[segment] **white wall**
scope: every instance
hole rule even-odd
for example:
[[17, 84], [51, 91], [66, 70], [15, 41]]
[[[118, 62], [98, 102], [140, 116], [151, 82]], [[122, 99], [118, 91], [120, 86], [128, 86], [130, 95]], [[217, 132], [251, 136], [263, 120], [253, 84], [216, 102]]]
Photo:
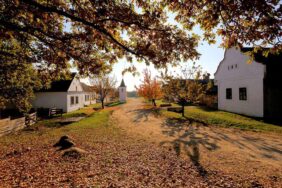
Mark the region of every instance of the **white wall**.
[[[265, 65], [255, 62], [253, 62], [250, 64], [247, 63], [249, 57], [242, 53], [238, 49], [232, 48], [225, 52], [224, 58], [220, 64], [216, 73], [215, 74], [215, 82], [218, 86], [218, 106], [220, 110], [223, 110], [251, 116], [259, 117], [263, 117], [264, 107], [263, 100], [264, 102], [263, 96], [264, 98], [263, 82], [265, 71]], [[247, 89], [247, 100], [239, 100], [239, 88], [246, 87]], [[232, 88], [232, 99], [226, 99], [226, 88]]]
[[36, 92], [35, 94], [35, 98], [32, 103], [33, 107], [36, 108], [52, 108], [54, 107], [58, 108], [63, 109], [64, 112], [67, 112], [67, 100], [66, 102], [67, 97], [67, 93], [65, 92]]
[[127, 96], [126, 87], [119, 87], [119, 101], [124, 102], [126, 101]]
[[[77, 110], [84, 107], [84, 94], [83, 89], [80, 82], [78, 78], [74, 78], [68, 90], [67, 95], [67, 112], [71, 112], [72, 111]], [[75, 100], [74, 104], [71, 104], [71, 97], [74, 96], [74, 100]], [[77, 95], [79, 99], [78, 104], [76, 104], [76, 97]]]
[[73, 91], [82, 92], [83, 90], [83, 89], [78, 78], [74, 78], [68, 90], [69, 91]]
[[[72, 111], [77, 110], [84, 107], [84, 93], [82, 92], [68, 92], [67, 97], [67, 112], [71, 112]], [[75, 103], [73, 104], [71, 104], [71, 97], [74, 96]], [[76, 97], [77, 95], [79, 100], [78, 103], [77, 105], [76, 103]]]
[[[90, 104], [90, 101], [88, 102], [85, 101], [85, 91], [84, 93], [82, 87], [78, 78], [74, 78], [67, 92], [39, 92], [35, 93], [35, 99], [32, 103], [34, 108], [52, 108], [54, 107], [63, 109], [64, 112], [68, 112], [72, 111], [77, 110], [84, 107], [84, 105], [86, 105]], [[74, 103], [75, 104], [71, 104], [71, 96], [75, 96], [74, 97], [78, 96], [79, 98], [78, 104]], [[91, 103], [92, 104], [96, 102], [96, 100], [92, 100]]]
[[[95, 104], [96, 102], [96, 94], [93, 92], [84, 92], [84, 100], [83, 98], [84, 105], [86, 105]], [[88, 95], [89, 96], [89, 100], [87, 101], [85, 100], [85, 96]]]

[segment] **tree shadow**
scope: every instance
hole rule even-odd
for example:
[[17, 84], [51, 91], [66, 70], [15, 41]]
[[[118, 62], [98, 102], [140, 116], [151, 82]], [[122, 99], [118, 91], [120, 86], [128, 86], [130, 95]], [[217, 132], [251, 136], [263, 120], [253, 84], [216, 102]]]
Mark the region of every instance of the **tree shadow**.
[[169, 136], [175, 137], [175, 139], [171, 141], [163, 141], [160, 145], [164, 146], [168, 146], [172, 147], [175, 152], [177, 156], [183, 155], [188, 156], [194, 165], [197, 169], [199, 174], [203, 177], [207, 177], [207, 172], [200, 162], [200, 151], [199, 147], [203, 147], [211, 151], [220, 148], [216, 143], [216, 139], [213, 138], [206, 133], [199, 133], [199, 126], [205, 126], [205, 124], [196, 121], [192, 119], [186, 118], [178, 119], [180, 118], [169, 118], [163, 123], [162, 127], [164, 128], [163, 133]]
[[161, 113], [160, 108], [151, 107], [149, 108], [145, 108], [128, 111], [130, 112], [134, 112], [136, 114], [133, 120], [133, 122], [137, 123], [138, 122], [144, 121], [145, 122], [149, 120], [149, 116], [153, 115], [155, 117], [160, 117], [161, 115]]
[[[214, 129], [209, 129], [215, 134], [216, 134], [219, 140], [223, 140], [233, 144], [234, 145], [243, 150], [246, 149], [247, 149], [254, 152], [260, 151], [260, 155], [263, 157], [267, 156], [267, 158], [275, 160], [277, 159], [272, 155], [269, 154], [275, 154], [282, 155], [282, 150], [276, 146], [272, 144], [269, 144], [266, 140], [261, 137], [255, 137], [250, 135], [246, 135], [246, 134], [240, 136], [240, 139], [235, 139], [230, 137], [223, 133], [219, 131]], [[246, 144], [244, 143], [248, 143], [248, 145]]]
[[201, 152], [205, 152], [205, 157], [209, 155], [205, 150], [210, 151], [214, 151], [220, 149], [226, 143], [239, 149], [247, 155], [248, 157], [257, 161], [257, 159], [264, 159], [271, 160], [278, 163], [282, 156], [282, 143], [279, 138], [273, 139], [264, 139], [264, 135], [249, 134], [249, 132], [240, 131], [240, 130], [227, 129], [226, 132], [221, 129], [214, 129], [199, 121], [187, 117], [185, 118], [167, 118], [162, 125], [162, 134], [169, 136], [173, 140], [164, 141], [159, 144], [168, 147], [174, 150], [177, 156], [186, 156], [190, 159], [197, 169], [199, 174], [207, 179], [207, 171], [200, 162]]

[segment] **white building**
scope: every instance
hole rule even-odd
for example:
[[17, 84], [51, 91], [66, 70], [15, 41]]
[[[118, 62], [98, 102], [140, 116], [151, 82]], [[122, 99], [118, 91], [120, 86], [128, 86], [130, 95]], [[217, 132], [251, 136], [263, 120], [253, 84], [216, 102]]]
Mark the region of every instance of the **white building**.
[[122, 102], [126, 102], [127, 96], [126, 86], [123, 79], [122, 79], [121, 83], [119, 87], [119, 101]]
[[85, 106], [89, 105], [94, 104], [96, 103], [97, 95], [95, 91], [94, 92], [94, 87], [81, 82], [81, 84], [84, 94], [84, 106]]
[[224, 58], [220, 63], [215, 74], [215, 83], [218, 87], [218, 109], [256, 117], [277, 118], [282, 118], [282, 83], [281, 85], [282, 77], [277, 70], [281, 71], [282, 64], [281, 55], [269, 55], [268, 58], [263, 57], [261, 52], [255, 55], [255, 60], [251, 63], [247, 63], [250, 57], [244, 53], [253, 49], [251, 48], [242, 48], [241, 50], [236, 48], [232, 48], [225, 51]]
[[54, 81], [51, 83], [51, 87], [47, 89], [43, 89], [37, 92], [35, 92], [35, 98], [32, 103], [33, 107], [36, 108], [54, 108], [63, 109], [64, 112], [68, 112], [76, 110], [96, 101], [97, 100], [93, 97], [94, 93], [93, 91], [91, 95], [91, 92], [89, 90], [85, 91], [84, 92], [83, 87], [78, 77], [74, 72], [71, 77], [71, 79]]

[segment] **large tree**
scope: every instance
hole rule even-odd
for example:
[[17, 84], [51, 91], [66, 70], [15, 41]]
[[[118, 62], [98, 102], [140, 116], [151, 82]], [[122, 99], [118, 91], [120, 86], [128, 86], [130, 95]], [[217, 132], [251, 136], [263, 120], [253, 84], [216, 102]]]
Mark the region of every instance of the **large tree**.
[[[199, 24], [204, 31], [203, 39], [214, 43], [215, 33], [223, 37], [225, 47], [245, 44], [263, 46], [270, 44], [274, 47], [273, 52], [281, 51], [281, 6], [278, 0], [187, 0], [180, 1], [170, 0], [159, 1], [137, 0], [126, 1], [122, 0], [68, 0], [0, 0], [0, 41], [4, 41], [0, 51], [0, 59], [7, 59], [15, 65], [28, 64], [40, 75], [44, 73], [42, 77], [51, 79], [70, 66], [69, 61], [76, 66], [80, 73], [84, 75], [110, 71], [113, 64], [117, 62], [119, 58], [126, 57], [130, 63], [135, 56], [138, 61], [154, 64], [158, 68], [162, 68], [170, 64], [174, 65], [181, 61], [197, 59], [199, 55], [196, 48], [201, 38], [191, 32], [194, 26]], [[185, 27], [182, 28], [167, 24], [167, 17], [170, 11], [176, 13], [176, 20]], [[11, 48], [11, 44], [17, 46], [17, 51]], [[29, 74], [25, 68], [21, 74]]]

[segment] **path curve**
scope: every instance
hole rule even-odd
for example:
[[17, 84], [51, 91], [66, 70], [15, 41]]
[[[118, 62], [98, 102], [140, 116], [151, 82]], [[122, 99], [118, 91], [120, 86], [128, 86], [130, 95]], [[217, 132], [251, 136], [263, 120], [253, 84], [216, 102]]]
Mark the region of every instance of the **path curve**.
[[123, 105], [113, 113], [112, 118], [116, 125], [125, 131], [131, 136], [141, 137], [160, 146], [166, 147], [180, 156], [186, 158], [202, 168], [206, 170], [219, 170], [229, 174], [244, 175], [254, 175], [258, 177], [272, 181], [280, 181], [282, 185], [282, 140], [280, 135], [269, 133], [260, 133], [248, 131], [242, 131], [238, 129], [225, 128], [221, 128], [213, 126], [207, 126], [197, 123], [179, 122], [159, 116], [157, 112], [153, 113], [151, 107], [147, 104], [143, 103], [140, 98], [130, 98], [127, 103]]

